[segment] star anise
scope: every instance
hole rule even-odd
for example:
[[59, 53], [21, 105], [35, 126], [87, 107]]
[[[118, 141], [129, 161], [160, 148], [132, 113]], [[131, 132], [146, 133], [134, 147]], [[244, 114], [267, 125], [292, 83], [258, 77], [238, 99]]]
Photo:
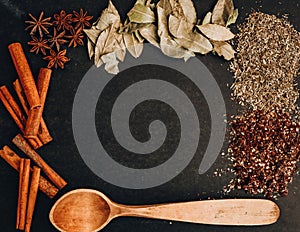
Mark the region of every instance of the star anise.
[[54, 26], [56, 26], [58, 31], [63, 30], [70, 30], [71, 25], [72, 21], [72, 14], [66, 14], [65, 10], [61, 10], [59, 14], [54, 14], [54, 16], [53, 16], [55, 20], [52, 22]]
[[58, 52], [60, 49], [60, 45], [63, 44], [67, 43], [68, 41], [64, 39], [63, 38], [65, 34], [65, 31], [63, 31], [58, 34], [57, 35], [57, 31], [55, 27], [54, 30], [53, 35], [49, 35], [49, 39], [48, 40], [50, 43], [50, 47], [53, 47], [55, 44]]
[[81, 26], [82, 30], [85, 26], [87, 27], [91, 27], [91, 25], [89, 21], [94, 17], [92, 16], [87, 16], [87, 11], [84, 13], [83, 9], [80, 9], [80, 13], [79, 13], [75, 11], [73, 11], [74, 16], [75, 16], [72, 21], [76, 23], [75, 29], [80, 28]]
[[31, 36], [32, 40], [33, 41], [28, 42], [28, 44], [33, 46], [30, 51], [31, 52], [35, 52], [37, 54], [40, 52], [42, 52], [43, 55], [46, 55], [46, 49], [51, 49], [49, 45], [47, 43], [48, 41], [47, 40], [42, 38], [43, 37], [38, 38], [34, 36]]
[[73, 44], [73, 47], [77, 47], [75, 46], [79, 45], [83, 46], [84, 44], [82, 38], [83, 40], [84, 36], [82, 33], [82, 28], [78, 28], [75, 32], [75, 30], [76, 29], [72, 28], [70, 30], [71, 35], [65, 36], [65, 38], [71, 39], [69, 43], [69, 47], [71, 47]]
[[59, 67], [63, 69], [64, 69], [64, 67], [65, 63], [69, 61], [70, 59], [64, 55], [66, 55], [66, 49], [65, 49], [61, 51], [60, 50], [57, 54], [54, 50], [50, 50], [50, 55], [43, 58], [44, 60], [48, 60], [49, 61], [47, 66], [48, 68], [52, 68], [55, 67], [57, 69]]
[[29, 17], [30, 16], [32, 20], [25, 21], [25, 23], [31, 24], [24, 29], [26, 30], [31, 29], [30, 34], [32, 35], [38, 30], [41, 38], [43, 35], [43, 31], [45, 34], [49, 34], [49, 32], [46, 28], [52, 25], [49, 21], [51, 20], [51, 17], [45, 18], [43, 20], [44, 14], [44, 13], [42, 10], [38, 19], [33, 16], [33, 15], [29, 13]]

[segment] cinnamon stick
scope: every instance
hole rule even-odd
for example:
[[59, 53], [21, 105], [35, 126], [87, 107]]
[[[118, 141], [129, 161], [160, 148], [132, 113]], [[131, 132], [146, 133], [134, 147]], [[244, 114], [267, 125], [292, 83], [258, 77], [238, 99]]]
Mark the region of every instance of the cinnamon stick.
[[38, 135], [38, 138], [42, 141], [44, 145], [52, 141], [53, 140], [52, 136], [51, 136], [46, 124], [43, 118], [42, 117], [40, 124]]
[[25, 95], [20, 82], [19, 79], [17, 79], [13, 82], [13, 86], [16, 93], [23, 109], [25, 111], [26, 115], [28, 115], [29, 109], [28, 109], [29, 107], [27, 102], [26, 99]]
[[26, 120], [25, 117], [22, 112], [20, 108], [16, 102], [13, 97], [10, 93], [6, 86], [1, 86], [0, 89], [1, 92], [11, 107], [13, 111], [16, 115], [18, 118], [18, 119], [22, 122], [23, 126]]
[[20, 43], [11, 43], [8, 47], [10, 53], [17, 72], [23, 88], [30, 107], [24, 133], [26, 137], [31, 138], [36, 136], [38, 132], [38, 128], [40, 123], [41, 117], [41, 113], [39, 113], [41, 106], [40, 99], [34, 79], [22, 47]]
[[0, 98], [3, 104], [11, 116], [12, 118], [20, 129], [22, 131], [24, 131], [23, 121], [18, 116], [14, 111], [12, 107], [2, 92], [2, 90], [0, 90]]
[[26, 213], [28, 196], [29, 183], [30, 173], [30, 160], [28, 159], [22, 159], [21, 162], [21, 166], [19, 167], [23, 166], [22, 170], [21, 168], [20, 171], [20, 181], [21, 187], [19, 187], [19, 195], [18, 200], [19, 198], [18, 207], [18, 211], [17, 218], [18, 216], [17, 222], [19, 222], [17, 229], [24, 230], [25, 228]]
[[44, 108], [45, 103], [48, 90], [48, 89], [50, 82], [52, 71], [51, 69], [45, 68], [41, 68], [39, 72], [37, 84], [37, 87], [40, 98], [40, 100], [42, 108]]
[[[17, 171], [19, 171], [20, 167], [20, 162], [21, 158], [12, 150], [7, 146], [4, 146], [2, 151], [1, 149], [0, 152], [0, 157], [4, 159], [7, 163]], [[39, 190], [40, 190], [44, 193], [50, 198], [53, 198], [57, 193], [58, 191], [59, 190], [43, 177], [41, 176], [40, 175], [39, 186]]]
[[19, 166], [19, 177], [18, 194], [18, 199], [17, 208], [16, 225], [16, 229], [19, 229], [20, 224], [21, 210], [21, 199], [22, 183], [22, 177], [24, 170], [23, 172], [24, 168], [24, 159], [20, 159]]
[[32, 174], [30, 187], [29, 194], [27, 212], [26, 217], [25, 232], [30, 232], [30, 229], [35, 206], [38, 190], [40, 174], [40, 168], [39, 168], [35, 166], [33, 168]]
[[28, 119], [26, 124], [25, 133], [26, 137], [29, 137], [36, 136], [38, 132], [43, 111], [47, 93], [50, 81], [52, 70], [47, 68], [41, 68], [39, 72], [38, 79], [38, 84], [37, 86], [40, 99], [41, 107], [31, 108], [28, 114]]
[[[22, 133], [24, 133], [26, 120], [24, 115], [23, 115], [22, 111], [16, 102], [13, 97], [10, 93], [6, 86], [2, 86], [1, 88], [0, 86], [0, 99], [7, 110], [16, 124], [18, 126]], [[28, 139], [29, 143], [31, 144], [34, 149], [36, 149], [42, 146], [43, 144], [40, 140], [39, 138], [35, 137]]]
[[27, 99], [30, 107], [30, 109], [41, 106], [40, 99], [34, 79], [32, 73], [25, 55], [21, 44], [17, 42], [18, 43], [13, 43], [8, 46], [9, 51], [13, 61], [15, 68], [17, 72]]
[[42, 113], [42, 107], [36, 107], [31, 109], [30, 109], [28, 114], [28, 118], [26, 122], [25, 130], [24, 134], [26, 138], [33, 138], [37, 136], [40, 125]]
[[[29, 110], [28, 108], [28, 104], [25, 97], [24, 92], [20, 83], [19, 79], [13, 82], [13, 84], [14, 88], [19, 100], [21, 103], [22, 107], [27, 115], [28, 115]], [[42, 116], [38, 133], [38, 137], [44, 145], [48, 143], [53, 140], [52, 136], [50, 134], [46, 124], [43, 118]]]
[[15, 136], [13, 140], [12, 140], [15, 145], [21, 150], [37, 164], [43, 171], [52, 182], [60, 189], [64, 187], [67, 184], [65, 180], [61, 177], [45, 162], [39, 154], [34, 151], [20, 133], [19, 135]]

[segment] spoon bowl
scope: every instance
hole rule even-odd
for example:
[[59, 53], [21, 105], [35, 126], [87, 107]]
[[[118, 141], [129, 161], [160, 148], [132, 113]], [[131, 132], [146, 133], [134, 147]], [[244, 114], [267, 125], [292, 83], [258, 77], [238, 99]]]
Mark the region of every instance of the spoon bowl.
[[52, 208], [50, 214], [50, 220], [53, 225], [60, 231], [87, 232], [92, 232], [100, 230], [108, 224], [112, 218], [110, 217], [111, 213], [111, 209], [110, 205], [112, 202], [103, 194], [95, 190], [87, 189], [81, 189], [79, 190], [71, 191], [58, 200]]
[[98, 191], [89, 189], [78, 189], [70, 192], [61, 197], [54, 205], [50, 212], [49, 218], [54, 227], [60, 231], [65, 232], [95, 232], [102, 229], [113, 219], [120, 216], [129, 216], [168, 220], [197, 223], [220, 225], [246, 225], [250, 226], [257, 225], [268, 225], [276, 222], [279, 217], [280, 213], [279, 207], [272, 201], [263, 199], [233, 199], [211, 200], [196, 201], [179, 203], [175, 203], [152, 205], [130, 206], [119, 204], [112, 201], [102, 193]]

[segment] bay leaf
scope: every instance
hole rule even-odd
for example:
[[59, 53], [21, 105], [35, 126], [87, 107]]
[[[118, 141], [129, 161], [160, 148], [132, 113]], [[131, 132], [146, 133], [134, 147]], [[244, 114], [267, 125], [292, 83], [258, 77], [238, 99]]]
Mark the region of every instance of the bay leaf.
[[211, 21], [212, 13], [210, 12], [208, 12], [205, 16], [202, 22], [202, 26], [203, 25], [211, 23]]
[[171, 38], [165, 37], [161, 37], [160, 45], [161, 49], [162, 52], [166, 55], [173, 58], [184, 58], [185, 62], [186, 61], [190, 58], [195, 56], [195, 54], [194, 53], [190, 51], [185, 49], [179, 45], [178, 45], [176, 41], [169, 39]]
[[150, 25], [150, 23], [139, 23], [129, 22], [129, 21], [127, 22], [125, 21], [124, 25], [119, 28], [119, 33], [132, 33], [140, 29], [140, 28], [147, 27], [145, 26]]
[[[182, 47], [175, 41], [170, 37], [169, 32], [168, 25], [168, 21], [165, 9], [157, 5], [158, 28], [158, 35], [160, 39], [160, 47], [162, 52], [166, 55], [173, 58], [184, 58], [184, 60], [188, 60], [191, 56], [192, 57], [196, 55], [192, 52], [187, 50]], [[169, 7], [165, 0], [160, 0], [159, 4], [165, 7]]]
[[157, 33], [157, 27], [153, 24], [149, 24], [144, 27], [140, 28], [139, 31], [142, 37], [146, 39], [148, 42], [157, 47], [159, 47], [159, 37]]
[[150, 6], [146, 6], [139, 3], [136, 3], [133, 8], [129, 11], [127, 15], [128, 15], [130, 22], [141, 23], [152, 23], [156, 21], [154, 13], [151, 9]]
[[101, 32], [101, 31], [97, 29], [94, 27], [90, 28], [92, 29], [83, 29], [84, 33], [86, 34], [88, 38], [92, 43], [96, 44], [97, 39]]
[[114, 51], [114, 46], [116, 41], [115, 39], [115, 35], [113, 26], [112, 25], [109, 27], [101, 32], [97, 40], [95, 47], [95, 54], [96, 52], [96, 48], [102, 54], [110, 53]]
[[94, 55], [94, 63], [97, 68], [99, 68], [103, 63], [101, 59], [102, 54], [100, 53], [99, 48], [98, 50], [95, 46]]
[[[157, 5], [157, 9], [158, 25], [158, 33], [159, 37], [164, 36], [168, 36], [169, 34], [168, 23], [166, 11], [162, 7], [158, 6]], [[164, 1], [168, 1], [166, 0], [161, 0], [160, 2]]]
[[180, 19], [172, 15], [170, 15], [169, 18], [169, 30], [172, 35], [177, 38], [181, 38], [186, 36], [185, 35], [191, 32], [192, 32], [193, 26], [195, 26], [184, 19]]
[[153, 0], [137, 0], [135, 4], [141, 4], [147, 6], [151, 6], [152, 9], [153, 5], [155, 8], [155, 4], [153, 2], [151, 5], [151, 1]]
[[179, 0], [169, 0], [171, 6], [172, 12], [171, 10], [171, 14], [178, 18], [184, 19], [185, 17], [184, 12], [179, 2], [177, 1]]
[[162, 9], [163, 11], [166, 16], [172, 13], [172, 8], [170, 3], [169, 0], [160, 0], [157, 4], [156, 8], [160, 7], [161, 11]]
[[117, 34], [115, 48], [116, 46], [115, 50], [115, 54], [118, 59], [123, 62], [125, 58], [126, 54], [126, 47], [123, 39], [123, 35], [121, 34]]
[[238, 9], [236, 9], [232, 12], [234, 13], [230, 15], [227, 21], [226, 26], [227, 27], [230, 25], [235, 23], [238, 17]]
[[134, 34], [139, 43], [143, 43], [144, 41], [144, 39], [141, 35], [139, 31], [140, 30], [138, 30], [134, 32]]
[[225, 26], [229, 16], [233, 14], [234, 8], [233, 1], [231, 0], [218, 0], [218, 1], [215, 6], [212, 13], [212, 23], [214, 24], [218, 24], [224, 26]]
[[99, 36], [95, 45], [95, 51], [94, 60], [94, 64], [98, 67], [100, 67], [102, 63], [101, 61], [101, 57], [103, 54], [110, 53], [114, 51], [114, 46], [116, 41], [114, 36], [113, 29], [114, 31], [113, 25], [112, 25], [108, 27], [108, 28], [101, 32]]
[[115, 27], [119, 26], [121, 22], [120, 16], [117, 10], [113, 4], [111, 0], [110, 0], [108, 4], [108, 7], [102, 11], [101, 15], [97, 21], [93, 24], [98, 30], [102, 31], [106, 29], [109, 26], [113, 24], [115, 25]]
[[94, 43], [88, 38], [87, 41], [87, 46], [89, 58], [91, 60], [95, 53], [94, 51], [95, 47]]
[[147, 4], [147, 0], [137, 0], [135, 4], [147, 5], [145, 4]]
[[179, 19], [172, 15], [170, 15], [169, 18], [169, 29], [171, 34], [175, 37], [174, 40], [181, 46], [190, 51], [199, 53], [204, 54], [208, 53], [212, 50], [212, 46], [208, 39], [203, 36], [200, 34], [192, 31], [194, 25], [190, 23], [183, 19]]
[[185, 35], [187, 36], [179, 38], [174, 38], [175, 41], [180, 45], [188, 50], [196, 53], [205, 54], [209, 53], [213, 49], [212, 45], [208, 39], [199, 33], [195, 32], [190, 33]]
[[95, 26], [98, 30], [102, 31], [106, 29], [108, 26], [117, 22], [118, 22], [119, 18], [114, 14], [103, 12], [98, 21], [97, 20], [97, 24]]
[[115, 75], [119, 73], [118, 62], [119, 64], [119, 62], [116, 57], [115, 53], [111, 52], [113, 53], [109, 53], [101, 56], [101, 59], [104, 64], [105, 62], [105, 69], [108, 73], [113, 74]]
[[97, 68], [101, 67], [103, 63], [102, 59], [101, 61], [101, 56], [99, 59], [95, 64]]
[[129, 34], [125, 33], [127, 34], [123, 34], [123, 38], [127, 49], [132, 56], [136, 58], [138, 58], [141, 54], [143, 50], [143, 43], [140, 43], [136, 37], [134, 33]]
[[210, 39], [217, 41], [226, 41], [234, 38], [235, 35], [227, 28], [223, 26], [216, 24], [206, 24], [202, 25], [198, 25], [196, 26], [204, 35]]
[[196, 24], [197, 20], [196, 11], [192, 0], [178, 0], [179, 3], [183, 11], [184, 17], [185, 15], [185, 20], [190, 23], [195, 24]]
[[214, 49], [214, 50], [219, 56], [223, 56], [226, 60], [230, 60], [234, 58], [235, 51], [231, 45], [227, 42], [223, 41], [213, 41]]

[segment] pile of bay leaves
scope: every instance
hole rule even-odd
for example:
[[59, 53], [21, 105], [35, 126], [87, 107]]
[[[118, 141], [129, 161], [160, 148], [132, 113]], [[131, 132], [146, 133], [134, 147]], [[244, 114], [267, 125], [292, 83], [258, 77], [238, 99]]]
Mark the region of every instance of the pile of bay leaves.
[[194, 6], [192, 0], [161, 0], [156, 4], [151, 3], [151, 0], [137, 0], [134, 6], [127, 14], [128, 18], [122, 24], [119, 13], [111, 1], [106, 9], [102, 11], [101, 15], [91, 28], [84, 30], [88, 38], [87, 46], [90, 59], [94, 59], [94, 64], [98, 67], [105, 63], [105, 70], [113, 75], [119, 72], [118, 65], [119, 61], [124, 61], [126, 50], [134, 57], [137, 58], [142, 54], [144, 40], [159, 48], [166, 55], [175, 58], [182, 58], [186, 61], [191, 57], [195, 56], [195, 53], [206, 54], [212, 51], [228, 60], [234, 57], [234, 50], [228, 41], [234, 38], [234, 34], [229, 30], [228, 26], [236, 21], [239, 12], [234, 7], [232, 0], [219, 0], [214, 7], [212, 12], [208, 12], [203, 20], [197, 19], [196, 11]]

